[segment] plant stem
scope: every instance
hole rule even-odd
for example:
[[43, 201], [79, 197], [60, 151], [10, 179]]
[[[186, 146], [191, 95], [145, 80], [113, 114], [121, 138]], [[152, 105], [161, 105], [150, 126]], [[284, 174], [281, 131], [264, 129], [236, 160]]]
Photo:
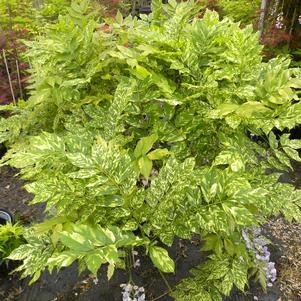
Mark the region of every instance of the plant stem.
[[160, 270], [158, 270], [164, 282], [168, 289], [168, 291], [167, 291], [161, 295], [151, 300], [151, 301], [155, 301], [160, 299], [168, 294], [173, 291], [173, 290], [169, 284], [167, 280], [163, 274]]
[[16, 101], [13, 89], [11, 78], [9, 70], [7, 61], [5, 51], [6, 50], [2, 49], [3, 57], [6, 68], [8, 78], [11, 92], [12, 97], [13, 101], [13, 103], [16, 107]]
[[162, 298], [170, 293], [170, 291], [168, 291], [159, 296], [149, 301], [154, 301], [158, 300]]
[[28, 57], [29, 68], [32, 69], [32, 65], [30, 59]]
[[23, 99], [23, 95], [22, 86], [20, 73], [18, 60], [16, 58], [15, 62], [16, 62], [17, 75], [18, 83], [20, 92], [20, 96], [22, 100]]
[[131, 248], [131, 254], [132, 258], [130, 259], [132, 259], [133, 267], [134, 267], [135, 260], [133, 250], [133, 248]]
[[132, 274], [132, 268], [131, 255], [129, 252], [127, 257], [128, 261], [127, 259], [127, 265], [129, 273], [129, 280], [130, 284], [132, 281], [132, 277], [133, 279]]
[[161, 276], [165, 284], [169, 290], [169, 292], [173, 290], [172, 289], [169, 284], [162, 272], [158, 269]]

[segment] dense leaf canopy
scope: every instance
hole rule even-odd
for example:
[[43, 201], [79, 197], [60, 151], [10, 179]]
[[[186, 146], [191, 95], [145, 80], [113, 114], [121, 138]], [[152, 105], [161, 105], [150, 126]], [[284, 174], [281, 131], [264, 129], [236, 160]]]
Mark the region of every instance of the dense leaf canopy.
[[47, 34], [30, 43], [30, 56], [33, 64], [31, 94], [30, 99], [16, 108], [5, 107], [13, 112], [10, 118], [0, 120], [0, 140], [12, 147], [2, 161], [20, 169], [24, 178], [32, 180], [25, 188], [35, 195], [33, 203], [47, 202], [48, 220], [31, 228], [27, 238], [28, 244], [22, 246], [11, 254], [10, 259], [24, 259], [23, 276], [35, 274], [33, 280], [37, 279], [44, 268], [63, 267], [78, 259], [81, 269], [88, 267], [94, 274], [103, 263], [109, 262], [108, 277], [114, 268], [124, 266], [125, 251], [130, 247], [145, 246], [155, 266], [165, 272], [174, 272], [174, 264], [164, 248], [156, 246], [157, 240], [170, 247], [176, 235], [187, 240], [194, 233], [200, 234], [205, 243], [204, 249], [212, 252], [206, 263], [193, 271], [193, 277], [182, 282], [174, 295], [179, 300], [221, 300], [221, 294], [229, 295], [233, 284], [243, 291], [250, 269], [261, 276], [265, 267], [257, 264], [241, 236], [241, 229], [264, 223], [270, 216], [282, 214], [289, 220], [301, 220], [300, 207], [300, 193], [288, 184], [277, 183], [279, 173], [266, 174], [266, 170], [285, 170], [291, 167], [291, 159], [301, 161], [297, 151], [301, 146], [301, 140], [291, 140], [289, 134], [275, 135], [275, 129], [286, 132], [301, 122], [301, 103], [299, 97], [301, 85], [300, 70], [288, 68], [289, 62], [278, 58], [263, 63], [257, 34], [249, 27], [241, 29], [239, 25], [227, 19], [220, 21], [216, 12], [207, 11], [203, 18], [198, 17], [198, 6], [191, 1], [180, 3], [172, 1], [165, 5], [158, 0], [153, 2], [153, 13], [140, 19], [123, 18], [120, 14], [105, 27], [96, 23], [92, 15], [86, 14], [87, 4], [73, 5], [68, 15], [59, 18], [58, 23], [50, 27]]

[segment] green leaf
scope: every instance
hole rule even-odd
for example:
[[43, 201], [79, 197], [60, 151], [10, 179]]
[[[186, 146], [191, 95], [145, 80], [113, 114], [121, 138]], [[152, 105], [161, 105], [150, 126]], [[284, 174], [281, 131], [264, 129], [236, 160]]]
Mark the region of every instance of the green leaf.
[[290, 87], [297, 88], [301, 88], [301, 79], [299, 78], [293, 78], [291, 79], [290, 80]]
[[162, 5], [163, 5], [161, 0], [154, 0], [151, 2], [151, 6], [152, 14], [155, 20], [159, 20], [162, 17], [161, 12]]
[[248, 281], [248, 267], [246, 263], [244, 262], [239, 258], [235, 258], [233, 261], [232, 267], [232, 271], [233, 281], [236, 286], [242, 291], [244, 291], [244, 289]]
[[9, 256], [7, 258], [11, 260], [22, 260], [28, 256], [28, 251], [30, 250], [26, 244], [20, 246], [11, 252]]
[[224, 295], [229, 296], [233, 286], [233, 282], [232, 275], [229, 273], [225, 275], [221, 284], [221, 290]]
[[237, 172], [243, 170], [244, 170], [245, 166], [242, 160], [241, 159], [240, 157], [239, 159], [238, 159], [233, 162], [232, 162], [230, 166], [232, 171]]
[[283, 149], [285, 152], [290, 158], [299, 162], [301, 162], [301, 159], [297, 150], [294, 149], [289, 147], [283, 147]]
[[58, 224], [53, 228], [53, 232], [51, 236], [51, 240], [54, 246], [55, 245], [56, 245], [59, 240], [59, 236], [62, 230], [63, 230], [63, 226], [62, 224]]
[[67, 216], [58, 216], [48, 220], [46, 220], [42, 223], [34, 225], [34, 227], [35, 233], [40, 234], [42, 234], [50, 230], [55, 226], [57, 225], [61, 225], [61, 224], [66, 222], [69, 220], [65, 217]]
[[233, 112], [240, 107], [239, 106], [239, 105], [231, 103], [227, 103], [225, 104], [221, 104], [221, 105], [217, 107], [216, 112], [218, 114], [219, 118], [227, 115]]
[[89, 241], [83, 236], [75, 232], [68, 232], [64, 231], [59, 234], [60, 241], [64, 244], [64, 245], [72, 250], [78, 251], [87, 252], [93, 249], [93, 247]]
[[282, 136], [281, 134], [280, 141], [280, 142], [282, 146], [288, 146], [289, 140], [290, 142], [289, 137], [291, 135], [287, 134], [283, 134]]
[[293, 148], [294, 149], [300, 149], [301, 147], [301, 140], [293, 139], [292, 139], [288, 141], [286, 145], [289, 147]]
[[96, 175], [97, 175], [98, 171], [91, 168], [89, 169], [82, 169], [78, 171], [74, 172], [71, 172], [65, 175], [71, 178], [75, 178], [82, 179], [90, 178]]
[[70, 231], [71, 233], [75, 233], [83, 237], [87, 240], [94, 246], [103, 246], [113, 244], [115, 241], [115, 237], [114, 233], [110, 230], [110, 228], [106, 229], [99, 226], [100, 225], [94, 226], [95, 227], [89, 225], [83, 224], [73, 224], [71, 227]]
[[118, 207], [123, 205], [124, 203], [123, 197], [119, 195], [106, 195], [105, 197], [101, 198], [99, 202], [99, 206], [106, 207]]
[[69, 266], [77, 259], [78, 255], [72, 251], [65, 251], [63, 252], [57, 256], [54, 256], [48, 259], [47, 264], [47, 265], [52, 266], [65, 267]]
[[138, 161], [138, 163], [139, 169], [141, 173], [147, 180], [150, 175], [152, 170], [152, 161], [146, 156], [142, 156]]
[[214, 260], [210, 260], [205, 263], [205, 266], [207, 263], [209, 268], [210, 266], [210, 271], [208, 271], [209, 275], [208, 276], [208, 280], [216, 280], [220, 279], [223, 280], [225, 276], [229, 273], [229, 264], [228, 259], [227, 257], [223, 258], [222, 258], [219, 256], [218, 256], [214, 258], [216, 259]]
[[170, 154], [170, 152], [166, 148], [164, 149], [157, 149], [147, 154], [147, 157], [151, 160], [157, 160], [161, 159], [166, 156]]
[[142, 80], [146, 78], [152, 74], [145, 68], [144, 67], [137, 64], [134, 69], [130, 72], [137, 76], [138, 79]]
[[288, 147], [293, 149], [297, 149], [301, 148], [301, 140], [295, 139], [290, 140], [289, 138], [290, 134], [283, 134], [280, 138], [281, 145], [284, 147]]
[[121, 24], [122, 24], [123, 20], [123, 16], [119, 10], [118, 10], [115, 18], [118, 23]]
[[176, 87], [175, 83], [169, 80], [162, 74], [158, 72], [152, 72], [151, 74], [151, 78], [153, 81], [166, 97], [168, 98], [172, 96], [176, 88]]
[[224, 239], [224, 246], [226, 251], [230, 256], [234, 255], [235, 250], [235, 246], [233, 245], [232, 241], [228, 239]]
[[278, 141], [274, 133], [272, 132], [270, 132], [269, 137], [269, 143], [272, 149], [277, 149], [278, 147]]
[[105, 263], [106, 261], [101, 254], [97, 253], [92, 253], [94, 254], [90, 254], [85, 257], [85, 261], [89, 270], [95, 275], [97, 275], [97, 272], [101, 265]]
[[150, 257], [153, 263], [157, 268], [163, 272], [168, 273], [173, 273], [175, 268], [175, 266], [174, 262], [169, 256], [167, 250], [164, 249], [160, 247], [154, 246], [150, 246], [149, 251]]
[[158, 138], [159, 137], [155, 134], [153, 134], [151, 135], [143, 138], [138, 142], [136, 147], [134, 151], [134, 155], [137, 159], [138, 158], [147, 154], [150, 150]]
[[72, 164], [77, 167], [85, 169], [85, 168], [90, 169], [93, 167], [93, 163], [91, 159], [86, 156], [82, 153], [74, 153], [72, 154], [67, 154], [67, 157]]
[[220, 238], [215, 235], [209, 235], [203, 238], [205, 240], [205, 244], [202, 246], [201, 250], [204, 251], [208, 251], [213, 250], [216, 244], [219, 239]]
[[215, 245], [213, 250], [214, 250], [215, 253], [219, 256], [221, 256], [223, 252], [223, 243], [221, 239], [219, 237], [216, 241]]
[[240, 124], [241, 124], [242, 120], [239, 116], [233, 115], [229, 115], [227, 116], [226, 116], [225, 120], [228, 125], [233, 129], [237, 129]]
[[111, 245], [107, 246], [102, 249], [104, 258], [105, 258], [108, 263], [113, 264], [119, 261], [119, 254], [116, 245]]
[[278, 150], [274, 150], [276, 156], [280, 162], [286, 166], [291, 168], [291, 164], [290, 160], [287, 156], [287, 155], [283, 153], [284, 152]]
[[110, 280], [112, 277], [114, 273], [115, 267], [113, 264], [109, 264], [108, 266], [107, 275], [108, 280]]
[[[120, 119], [122, 119], [123, 114], [129, 104], [133, 94], [136, 85], [136, 81], [132, 78], [122, 77], [122, 79], [115, 90], [114, 97], [113, 101], [107, 112], [107, 116], [103, 125], [104, 129], [104, 138], [108, 141], [114, 138], [117, 133], [122, 132], [123, 128], [122, 124], [120, 124]], [[125, 47], [128, 51], [131, 51]]]
[[238, 152], [226, 150], [224, 150], [217, 155], [213, 163], [213, 165], [222, 165], [226, 164], [229, 165], [232, 171], [237, 172], [241, 170], [244, 170], [245, 166], [242, 156]]

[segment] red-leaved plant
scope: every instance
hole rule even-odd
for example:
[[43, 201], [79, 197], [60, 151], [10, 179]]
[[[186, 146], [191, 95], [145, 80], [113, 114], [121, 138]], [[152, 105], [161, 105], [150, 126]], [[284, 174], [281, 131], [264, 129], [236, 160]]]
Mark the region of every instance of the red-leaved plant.
[[25, 98], [26, 94], [25, 90], [26, 80], [28, 79], [28, 75], [26, 71], [30, 65], [22, 59], [22, 55], [26, 48], [23, 42], [20, 40], [26, 38], [28, 32], [23, 29], [21, 30], [4, 30], [0, 31], [0, 57], [1, 61], [0, 68], [0, 104], [7, 104], [16, 101], [20, 98]]

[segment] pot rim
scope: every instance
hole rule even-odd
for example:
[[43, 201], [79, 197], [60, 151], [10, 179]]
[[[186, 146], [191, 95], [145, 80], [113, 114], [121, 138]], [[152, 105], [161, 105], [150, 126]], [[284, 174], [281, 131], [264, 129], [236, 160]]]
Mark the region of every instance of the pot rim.
[[13, 214], [9, 211], [6, 209], [0, 208], [0, 219], [4, 220], [9, 223], [13, 224], [15, 223], [15, 219]]

